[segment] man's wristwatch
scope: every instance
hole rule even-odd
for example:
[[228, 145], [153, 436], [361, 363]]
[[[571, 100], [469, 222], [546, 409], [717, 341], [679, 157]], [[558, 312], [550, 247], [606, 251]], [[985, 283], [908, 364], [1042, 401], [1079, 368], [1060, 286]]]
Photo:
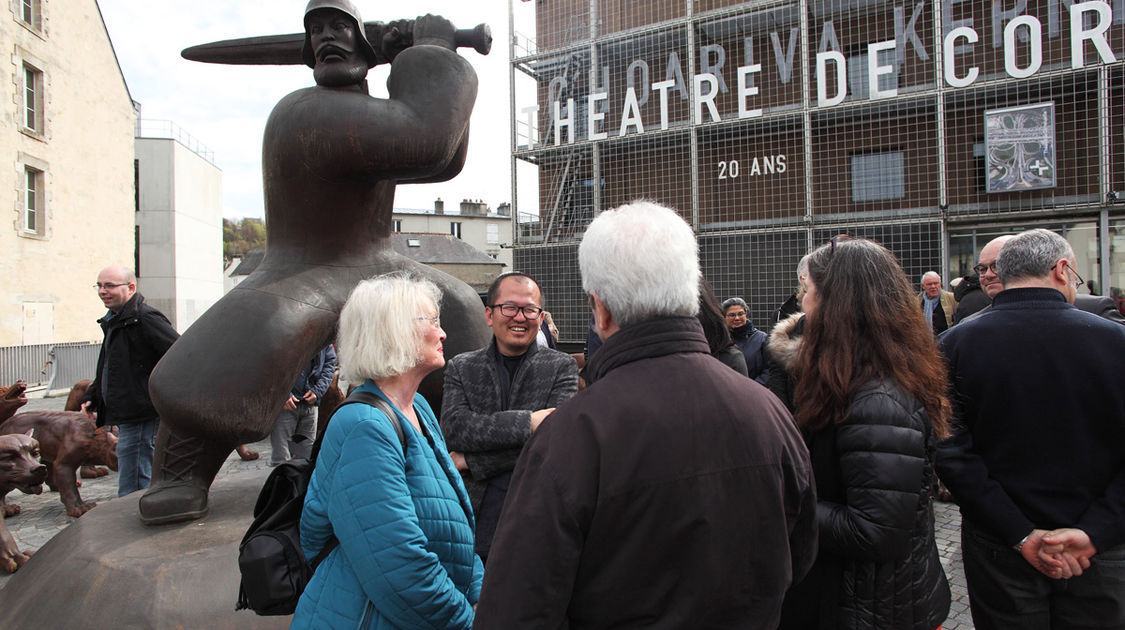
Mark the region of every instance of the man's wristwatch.
[[1022, 552], [1022, 548], [1027, 541], [1030, 536], [1025, 536], [1017, 543], [1012, 547], [1018, 552]]

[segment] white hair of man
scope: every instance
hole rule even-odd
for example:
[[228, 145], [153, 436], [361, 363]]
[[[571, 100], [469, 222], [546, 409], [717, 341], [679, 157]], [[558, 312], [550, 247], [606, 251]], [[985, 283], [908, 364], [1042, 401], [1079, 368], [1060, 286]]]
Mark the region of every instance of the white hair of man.
[[337, 350], [341, 378], [357, 385], [369, 379], [387, 378], [405, 373], [418, 364], [421, 356], [425, 327], [419, 325], [419, 319], [440, 308], [441, 292], [430, 280], [412, 278], [400, 272], [382, 275], [359, 283], [352, 292], [340, 314]]
[[1055, 264], [1061, 259], [1066, 259], [1073, 268], [1075, 255], [1071, 245], [1061, 236], [1049, 230], [1039, 228], [1026, 231], [1016, 235], [1004, 244], [996, 260], [997, 274], [1001, 283], [1006, 285], [1013, 281], [1030, 278], [1042, 278], [1048, 275]]
[[596, 294], [621, 327], [647, 320], [667, 316], [695, 317], [698, 312], [698, 290], [701, 273], [698, 256], [698, 245], [691, 227], [673, 210], [649, 201], [636, 201], [602, 213], [590, 223], [579, 247], [579, 263], [584, 291]]
[[935, 271], [926, 271], [921, 277], [920, 282], [925, 282], [926, 278], [931, 276], [936, 278], [940, 281], [942, 276]]

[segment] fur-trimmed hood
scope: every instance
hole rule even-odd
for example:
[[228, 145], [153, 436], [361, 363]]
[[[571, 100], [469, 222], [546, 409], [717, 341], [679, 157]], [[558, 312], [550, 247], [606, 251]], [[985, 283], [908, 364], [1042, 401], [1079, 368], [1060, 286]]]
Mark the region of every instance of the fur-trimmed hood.
[[797, 312], [778, 322], [770, 334], [767, 346], [767, 351], [772, 361], [784, 367], [787, 373], [792, 374], [795, 367], [797, 357], [801, 344], [804, 325], [803, 321], [805, 314], [801, 312]]

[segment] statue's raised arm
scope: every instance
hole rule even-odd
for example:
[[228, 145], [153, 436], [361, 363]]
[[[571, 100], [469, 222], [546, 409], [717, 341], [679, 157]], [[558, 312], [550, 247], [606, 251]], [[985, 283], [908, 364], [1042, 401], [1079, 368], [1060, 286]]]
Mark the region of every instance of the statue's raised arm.
[[[140, 500], [141, 520], [150, 525], [198, 518], [208, 511], [208, 490], [216, 474], [235, 445], [262, 439], [270, 431], [303, 364], [333, 339], [338, 315], [351, 290], [360, 280], [391, 271], [405, 271], [432, 279], [443, 291], [441, 320], [447, 332], [446, 357], [484, 346], [489, 340], [478, 295], [464, 282], [398, 255], [390, 249], [390, 227], [395, 186], [400, 182], [445, 180], [456, 176], [464, 162], [477, 82], [472, 66], [455, 52], [460, 37], [448, 20], [430, 15], [385, 24], [373, 49], [357, 9], [349, 0], [312, 0], [305, 9], [302, 60], [312, 68], [316, 85], [290, 93], [275, 106], [266, 125], [262, 153], [268, 251], [259, 267], [206, 313], [176, 342], [151, 374], [150, 391], [161, 420], [153, 468], [153, 485]], [[372, 65], [391, 62], [387, 99], [369, 95], [365, 76]], [[441, 371], [431, 374], [419, 389], [437, 410], [441, 402]]]

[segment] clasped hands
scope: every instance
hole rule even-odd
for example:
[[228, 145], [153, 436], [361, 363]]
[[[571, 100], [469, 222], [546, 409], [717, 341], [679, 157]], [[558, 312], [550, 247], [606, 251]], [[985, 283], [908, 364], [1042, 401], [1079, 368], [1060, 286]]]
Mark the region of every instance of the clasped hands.
[[1098, 552], [1085, 531], [1075, 528], [1063, 528], [1051, 531], [1034, 529], [1023, 544], [1019, 551], [1025, 560], [1043, 574], [1052, 579], [1067, 579], [1081, 575], [1090, 565], [1090, 558]]

